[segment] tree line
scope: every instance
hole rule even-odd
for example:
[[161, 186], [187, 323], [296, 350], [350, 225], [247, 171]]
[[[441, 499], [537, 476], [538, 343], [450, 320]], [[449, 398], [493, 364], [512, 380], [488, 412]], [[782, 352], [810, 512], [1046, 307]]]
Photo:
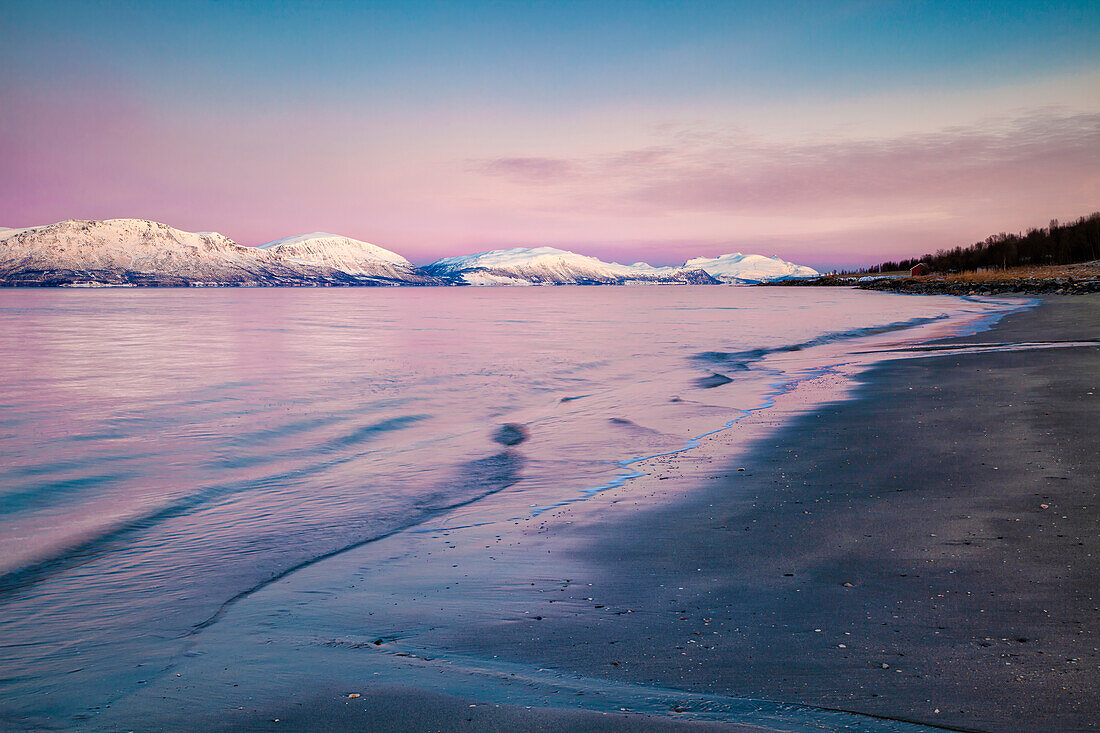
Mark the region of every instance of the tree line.
[[952, 272], [1031, 265], [1063, 265], [1100, 259], [1100, 211], [1067, 223], [1060, 223], [1056, 218], [1045, 228], [1033, 228], [1018, 234], [999, 233], [967, 247], [957, 247], [926, 254], [919, 258], [883, 262], [866, 270], [870, 273], [906, 270], [923, 261], [935, 272]]

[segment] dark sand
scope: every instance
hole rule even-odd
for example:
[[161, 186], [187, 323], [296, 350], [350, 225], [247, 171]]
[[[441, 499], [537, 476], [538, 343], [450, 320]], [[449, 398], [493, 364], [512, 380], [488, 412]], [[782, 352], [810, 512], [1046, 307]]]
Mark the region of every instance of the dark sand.
[[[1097, 581], [1098, 519], [1095, 495], [1100, 469], [1096, 406], [1100, 389], [1100, 347], [1088, 347], [911, 358], [883, 363], [866, 373], [854, 398], [796, 419], [729, 467], [659, 508], [606, 511], [600, 520], [560, 524], [515, 551], [550, 558], [573, 580], [568, 586], [513, 591], [532, 614], [522, 623], [477, 623], [430, 633], [436, 649], [576, 673], [593, 682], [634, 683], [717, 696], [762, 699], [851, 711], [949, 728], [996, 731], [1095, 730], [1100, 720]], [[502, 731], [507, 730], [757, 730], [640, 714], [620, 715], [489, 702], [400, 687], [359, 686], [354, 669], [341, 670], [335, 655], [313, 677], [303, 671], [283, 702], [243, 705], [239, 712], [200, 701], [185, 687], [148, 698], [157, 710], [141, 729]], [[1097, 339], [1100, 335], [1100, 296], [1052, 297], [1039, 309], [1008, 317], [995, 330], [960, 341], [978, 343]], [[472, 587], [463, 603], [483, 608], [487, 601]], [[116, 714], [132, 722], [141, 700]], [[363, 689], [363, 698], [348, 700], [347, 691]]]
[[[582, 557], [600, 570], [598, 604], [641, 611], [607, 619], [596, 614], [562, 619], [529, 637], [500, 628], [476, 643], [489, 652], [525, 656], [603, 676], [697, 691], [802, 703], [951, 727], [996, 731], [1096, 729], [1100, 724], [1098, 533], [1096, 494], [1100, 470], [1100, 347], [957, 355], [886, 362], [867, 373], [854, 399], [800, 418], [739, 462], [747, 471], [726, 470], [716, 486], [700, 489], [678, 505], [644, 513], [621, 524], [586, 527], [590, 542]], [[992, 331], [956, 341], [977, 343], [1096, 339], [1100, 336], [1100, 296], [1051, 298], [1037, 310], [1007, 317]]]
[[734, 731], [761, 733], [761, 728], [671, 721], [667, 717], [633, 714], [605, 714], [576, 710], [500, 705], [424, 691], [395, 688], [373, 690], [368, 697], [351, 699], [335, 689], [327, 695], [316, 689], [308, 696], [262, 712], [217, 713], [204, 717], [176, 718], [165, 727], [162, 721], [156, 728], [167, 730], [237, 731], [368, 731], [372, 732], [427, 731], [464, 731], [468, 733], [511, 733], [515, 731], [538, 731], [544, 733], [564, 733], [568, 731], [590, 731], [594, 733], [698, 733]]

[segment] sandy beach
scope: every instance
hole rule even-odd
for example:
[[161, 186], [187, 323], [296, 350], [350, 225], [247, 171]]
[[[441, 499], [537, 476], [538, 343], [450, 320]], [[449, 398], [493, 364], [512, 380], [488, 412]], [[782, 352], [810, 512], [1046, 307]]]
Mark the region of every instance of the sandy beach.
[[[87, 720], [91, 729], [109, 729], [140, 719], [166, 731], [200, 721], [209, 730], [935, 730], [1091, 730], [1100, 716], [1097, 700], [1097, 476], [1096, 393], [1100, 351], [1095, 344], [1045, 349], [1045, 343], [1096, 339], [1100, 300], [1091, 295], [1054, 297], [973, 337], [950, 339], [863, 372], [852, 397], [788, 420], [780, 412], [760, 418], [784, 424], [731, 462], [687, 455], [654, 462], [647, 478], [582, 511], [566, 508], [526, 523], [513, 538], [459, 515], [449, 531], [400, 535], [298, 572], [229, 610], [165, 676]], [[993, 345], [1033, 343], [1037, 348], [1007, 351]], [[955, 351], [964, 344], [988, 347], [979, 353]], [[689, 480], [688, 491], [660, 488]]]
[[[502, 630], [479, 641], [497, 653], [516, 648], [600, 675], [626, 673], [637, 682], [853, 711], [958, 730], [1092, 730], [1100, 719], [1098, 660], [1096, 482], [1100, 469], [1096, 416], [1100, 349], [1093, 347], [956, 355], [884, 363], [865, 374], [854, 398], [797, 419], [682, 502], [631, 518], [624, 524], [588, 525], [579, 554], [599, 571], [600, 603], [621, 609], [645, 605], [647, 612], [618, 616], [613, 624], [588, 615], [563, 618], [534, 637]], [[1084, 296], [1048, 299], [1036, 310], [1006, 317], [993, 331], [942, 343], [1010, 343], [1094, 339], [1100, 331], [1100, 298]], [[608, 648], [622, 663], [609, 668]]]
[[[643, 515], [623, 527], [593, 528], [588, 558], [604, 570], [606, 603], [629, 603], [648, 591], [648, 604], [668, 612], [626, 617], [612, 629], [596, 624], [559, 625], [538, 643], [545, 649], [583, 638], [570, 653], [597, 671], [601, 655], [586, 653], [615, 638], [636, 679], [661, 679], [689, 688], [843, 709], [955, 728], [993, 731], [1094, 729], [1100, 717], [1097, 695], [1097, 528], [1096, 483], [1100, 468], [1096, 413], [1100, 350], [1095, 347], [949, 356], [884, 363], [866, 374], [855, 398], [796, 420], [742, 460], [745, 471], [731, 470], [678, 506]], [[1008, 317], [993, 330], [955, 342], [982, 343], [1093, 339], [1100, 333], [1100, 298], [1050, 298], [1035, 310]], [[715, 650], [654, 655], [657, 639], [689, 641], [694, 632], [717, 633]]]

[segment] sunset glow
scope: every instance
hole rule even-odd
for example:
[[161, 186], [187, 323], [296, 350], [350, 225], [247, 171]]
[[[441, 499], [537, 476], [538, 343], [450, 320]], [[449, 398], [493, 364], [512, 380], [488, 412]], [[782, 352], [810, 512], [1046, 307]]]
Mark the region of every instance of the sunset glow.
[[218, 231], [246, 245], [312, 231], [333, 231], [398, 251], [414, 262], [494, 248], [549, 245], [621, 261], [666, 264], [733, 251], [773, 254], [821, 268], [872, 263], [1086, 214], [1100, 204], [1100, 59], [1097, 15], [1087, 2], [1049, 3], [1025, 13], [1011, 3], [977, 3], [964, 12], [954, 3], [792, 3], [761, 11], [757, 3], [475, 3], [309, 4], [244, 2], [100, 7], [81, 3], [6, 3], [0, 13], [5, 40], [1, 46], [0, 225], [17, 227], [75, 218], [139, 217], [191, 231]]

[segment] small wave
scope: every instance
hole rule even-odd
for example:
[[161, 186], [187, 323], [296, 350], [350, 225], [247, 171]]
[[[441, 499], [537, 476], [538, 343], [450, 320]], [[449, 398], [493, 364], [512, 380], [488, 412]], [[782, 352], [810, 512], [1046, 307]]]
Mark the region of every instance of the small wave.
[[[443, 514], [472, 504], [513, 486], [520, 478], [524, 460], [517, 452], [506, 450], [497, 454], [468, 462], [457, 473], [454, 480], [447, 483], [448, 488], [439, 490], [421, 498], [417, 503], [418, 513], [400, 525], [301, 561], [262, 580], [225, 601], [214, 614], [194, 626], [191, 633], [195, 634], [217, 622], [231, 606], [267, 586], [303, 569], [336, 556], [411, 529], [423, 524]], [[477, 487], [476, 493], [455, 495], [454, 488]]]
[[935, 316], [915, 318], [882, 325], [826, 333], [804, 342], [773, 347], [758, 348], [734, 352], [708, 351], [696, 354], [694, 358], [698, 361], [722, 365], [725, 369], [748, 370], [752, 363], [772, 354], [794, 352], [813, 347], [841, 341], [849, 340], [922, 326], [949, 318], [947, 313]]
[[616, 427], [630, 432], [639, 436], [655, 436], [665, 438], [671, 438], [669, 434], [645, 425], [641, 425], [631, 420], [620, 417], [610, 417], [607, 422]]
[[4, 479], [29, 477], [54, 474], [76, 470], [86, 470], [94, 466], [125, 461], [150, 458], [154, 455], [150, 453], [128, 453], [123, 454], [83, 456], [79, 458], [44, 462], [12, 467], [0, 470], [0, 478]]
[[[357, 458], [363, 454], [352, 454], [314, 463], [288, 471], [261, 477], [212, 485], [154, 510], [126, 519], [104, 528], [81, 541], [63, 548], [51, 555], [0, 575], [0, 597], [37, 583], [57, 573], [83, 564], [120, 546], [131, 536], [148, 530], [164, 522], [189, 513], [214, 501], [253, 490], [314, 475]], [[310, 453], [332, 452], [336, 447], [361, 443], [373, 436], [400, 429], [426, 419], [427, 415], [408, 415], [384, 420], [358, 429], [347, 435], [324, 444]]]
[[[396, 417], [356, 428], [345, 434], [317, 444], [306, 443], [301, 447], [275, 451], [269, 449], [265, 452], [254, 454], [236, 451], [206, 462], [205, 466], [226, 469], [250, 468], [284, 461], [290, 458], [309, 458], [316, 455], [336, 453], [343, 449], [368, 442], [385, 433], [394, 431], [427, 419], [426, 415]], [[332, 416], [318, 419], [294, 421], [279, 427], [252, 432], [231, 443], [240, 447], [268, 446], [272, 442], [284, 437], [305, 434], [317, 429], [345, 422], [350, 418], [346, 416]]]
[[351, 650], [360, 655], [354, 663], [369, 665], [364, 668], [384, 670], [388, 678], [398, 677], [402, 684], [421, 688], [428, 678], [430, 687], [458, 697], [507, 699], [510, 703], [531, 706], [549, 706], [564, 693], [575, 699], [578, 709], [606, 713], [638, 713], [669, 721], [728, 724], [739, 729], [797, 731], [845, 730], [869, 733], [933, 733], [937, 731], [961, 731], [965, 729], [852, 710], [688, 690], [580, 674], [565, 669], [483, 658], [446, 649], [418, 647], [398, 637], [368, 635], [314, 640], [315, 646]]
[[91, 475], [86, 475], [44, 482], [38, 482], [18, 488], [0, 495], [0, 515], [17, 513], [30, 509], [37, 509], [63, 501], [74, 495], [91, 491], [103, 486], [120, 483], [137, 475], [130, 472], [116, 472]]
[[235, 447], [248, 447], [267, 444], [274, 440], [285, 437], [307, 433], [335, 424], [347, 421], [350, 416], [344, 415], [329, 415], [323, 417], [303, 419], [287, 422], [275, 427], [252, 431], [231, 436], [226, 443]]
[[696, 379], [696, 385], [702, 388], [709, 389], [719, 387], [734, 381], [728, 376], [714, 372], [707, 376]]
[[318, 452], [331, 451], [353, 446], [372, 440], [380, 434], [401, 429], [410, 425], [424, 420], [428, 417], [424, 415], [410, 415], [392, 418], [358, 428], [342, 436], [332, 439], [318, 448]]

